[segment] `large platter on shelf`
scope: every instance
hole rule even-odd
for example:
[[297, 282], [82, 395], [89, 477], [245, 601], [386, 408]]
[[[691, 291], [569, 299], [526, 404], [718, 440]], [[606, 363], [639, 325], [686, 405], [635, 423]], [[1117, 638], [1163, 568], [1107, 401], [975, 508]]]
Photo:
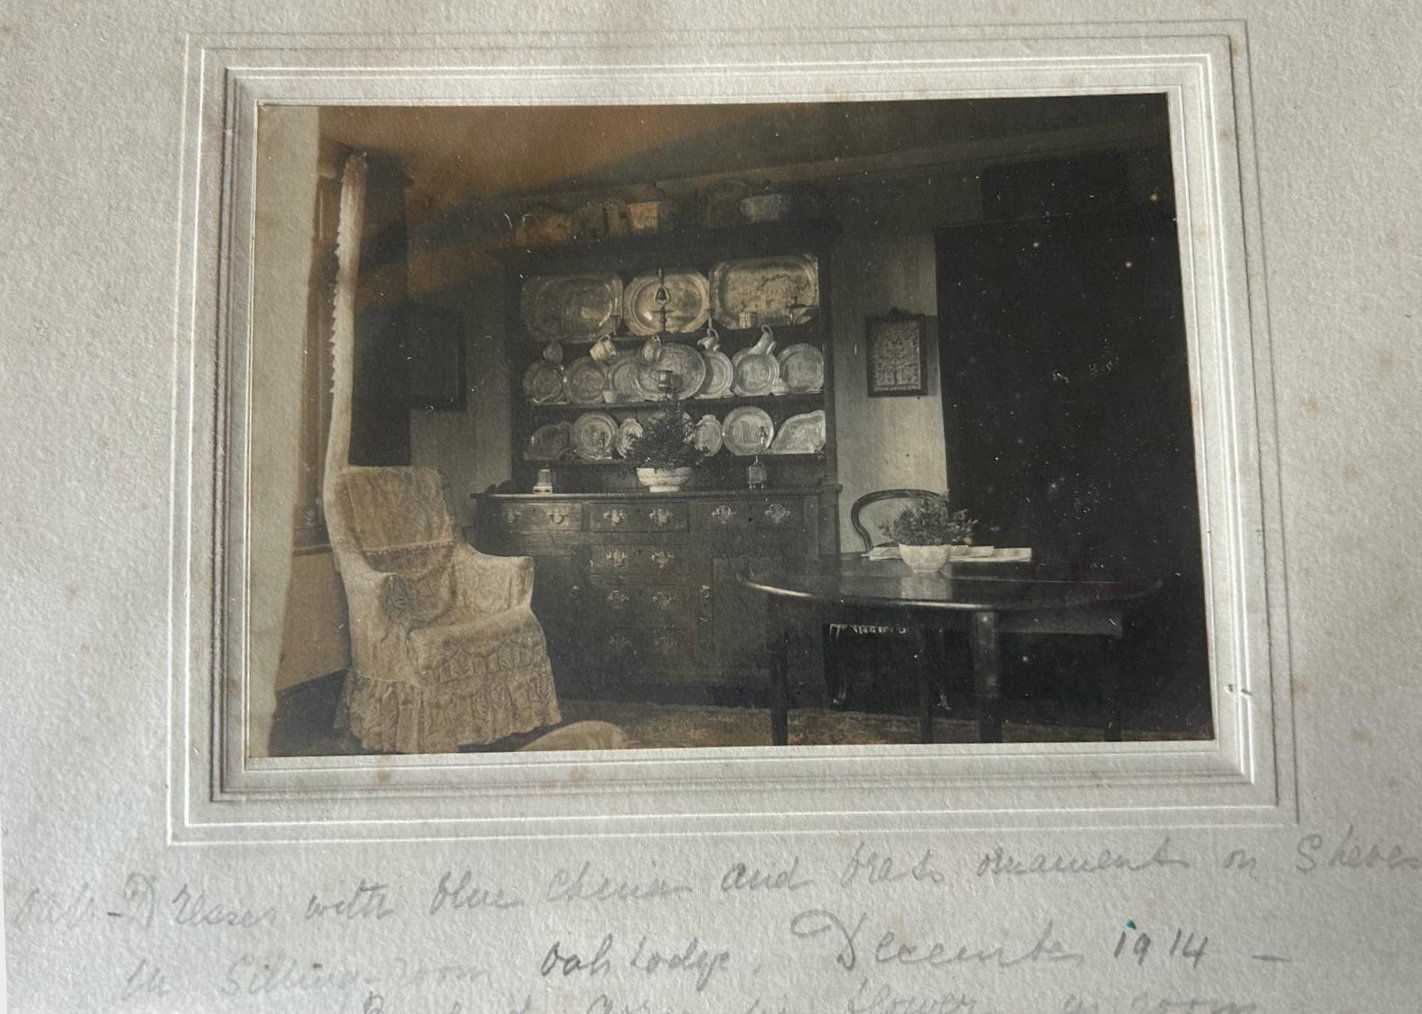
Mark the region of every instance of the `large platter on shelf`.
[[[642, 364], [636, 376], [639, 388], [645, 400], [659, 400], [671, 395], [685, 399], [701, 390], [707, 375], [707, 364], [700, 351], [692, 346], [675, 342], [664, 342], [656, 362]], [[664, 371], [671, 374], [673, 382], [671, 390], [665, 391], [660, 387], [658, 375]]]
[[[632, 279], [623, 290], [623, 317], [628, 333], [643, 337], [661, 333], [688, 333], [700, 329], [708, 321], [710, 310], [710, 293], [707, 277], [689, 269], [663, 273], [661, 277], [654, 273], [642, 274]], [[656, 299], [657, 288], [664, 285], [669, 297], [666, 306], [667, 314], [664, 328]]]
[[768, 454], [813, 454], [823, 451], [826, 441], [826, 417], [823, 409], [793, 416], [783, 422], [771, 443]]
[[590, 412], [579, 416], [571, 426], [571, 441], [574, 454], [580, 459], [586, 461], [603, 461], [611, 459], [618, 434], [618, 423], [609, 415], [602, 412]]
[[763, 396], [775, 392], [780, 377], [779, 364], [772, 353], [758, 351], [753, 347], [738, 352], [732, 357], [733, 377], [732, 393], [739, 396]]
[[640, 356], [633, 354], [623, 354], [614, 358], [606, 367], [608, 375], [608, 386], [603, 398], [613, 404], [633, 402], [644, 400], [638, 381], [638, 371], [641, 364]]
[[722, 433], [724, 445], [733, 455], [748, 456], [764, 453], [772, 442], [775, 430], [771, 417], [762, 409], [752, 406], [740, 406], [728, 413], [722, 423]]
[[592, 341], [613, 333], [622, 311], [623, 283], [617, 274], [535, 275], [524, 282], [520, 296], [520, 314], [529, 337], [536, 341]]
[[708, 413], [704, 415], [694, 424], [692, 436], [692, 443], [705, 455], [709, 457], [719, 452], [724, 442], [723, 431], [721, 423], [714, 415]]
[[707, 367], [706, 377], [695, 397], [702, 398], [725, 398], [731, 393], [734, 377], [734, 371], [731, 359], [718, 350], [703, 351], [702, 355]]
[[571, 438], [571, 425], [565, 421], [541, 426], [531, 434], [525, 452], [525, 459], [534, 462], [551, 462], [559, 460], [569, 449]]
[[634, 416], [629, 416], [623, 420], [619, 427], [614, 442], [614, 449], [619, 457], [627, 458], [633, 441], [643, 436], [644, 430], [639, 420]]
[[798, 343], [783, 350], [778, 356], [780, 380], [785, 384], [786, 393], [817, 393], [823, 389], [825, 377], [824, 357], [818, 348], [808, 343]]
[[709, 278], [712, 312], [716, 324], [729, 328], [746, 328], [764, 325], [780, 326], [804, 323], [813, 318], [819, 306], [820, 298], [817, 259], [810, 255], [787, 255], [772, 257], [724, 261], [714, 265]]
[[566, 369], [565, 385], [569, 398], [573, 403], [583, 405], [601, 404], [605, 401], [604, 394], [608, 384], [608, 376], [603, 367], [590, 357], [586, 356], [577, 360]]
[[561, 403], [566, 400], [565, 377], [562, 367], [539, 359], [532, 363], [524, 373], [522, 384], [525, 394], [531, 403], [540, 405]]

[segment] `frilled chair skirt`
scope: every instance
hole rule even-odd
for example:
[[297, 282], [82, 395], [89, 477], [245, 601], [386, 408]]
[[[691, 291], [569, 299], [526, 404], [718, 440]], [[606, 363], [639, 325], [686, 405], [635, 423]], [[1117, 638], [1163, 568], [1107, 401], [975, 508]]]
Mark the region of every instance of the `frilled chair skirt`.
[[559, 723], [561, 719], [542, 628], [531, 611], [518, 611], [521, 615], [509, 618], [495, 640], [475, 622], [411, 631], [405, 648], [419, 661], [413, 669], [424, 677], [416, 683], [405, 678], [388, 679], [353, 668], [346, 677], [339, 721], [370, 750], [405, 753], [454, 751], [461, 745], [480, 744]]

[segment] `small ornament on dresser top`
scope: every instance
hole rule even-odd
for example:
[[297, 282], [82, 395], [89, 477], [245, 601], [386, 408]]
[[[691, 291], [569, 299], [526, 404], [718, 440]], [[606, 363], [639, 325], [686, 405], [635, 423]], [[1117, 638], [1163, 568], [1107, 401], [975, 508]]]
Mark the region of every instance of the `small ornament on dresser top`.
[[757, 454], [747, 468], [747, 480], [748, 488], [754, 490], [762, 489], [766, 486], [768, 477], [766, 468]]

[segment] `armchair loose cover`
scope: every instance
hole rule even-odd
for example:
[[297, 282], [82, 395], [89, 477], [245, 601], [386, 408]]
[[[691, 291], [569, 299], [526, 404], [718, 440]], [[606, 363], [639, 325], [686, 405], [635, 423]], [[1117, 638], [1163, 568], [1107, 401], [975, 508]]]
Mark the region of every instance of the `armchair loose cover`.
[[437, 469], [410, 467], [346, 467], [334, 475], [325, 504], [329, 533], [348, 602], [352, 655], [338, 718], [368, 749], [409, 753], [448, 752], [463, 744], [484, 743], [561, 721], [543, 629], [530, 608], [534, 564], [527, 558], [483, 555], [459, 538]]

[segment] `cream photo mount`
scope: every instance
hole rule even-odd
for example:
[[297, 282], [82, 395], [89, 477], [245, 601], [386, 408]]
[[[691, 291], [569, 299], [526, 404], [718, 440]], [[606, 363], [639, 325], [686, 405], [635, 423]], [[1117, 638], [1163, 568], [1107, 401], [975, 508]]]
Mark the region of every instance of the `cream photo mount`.
[[[774, 46], [748, 42], [733, 32], [371, 37], [300, 35], [193, 38], [188, 45], [175, 347], [170, 644], [169, 841], [193, 843], [1068, 827], [1293, 824], [1297, 820], [1286, 598], [1263, 264], [1244, 26], [1236, 21], [1016, 27], [812, 30]], [[254, 500], [251, 436], [256, 147], [258, 112], [262, 105], [518, 105], [834, 101], [1105, 94], [1163, 92], [1169, 105], [1197, 466], [1215, 740], [1195, 742], [807, 747], [394, 757], [257, 758], [245, 748], [252, 708], [249, 656]], [[672, 51], [687, 54], [685, 64], [656, 62]]]

